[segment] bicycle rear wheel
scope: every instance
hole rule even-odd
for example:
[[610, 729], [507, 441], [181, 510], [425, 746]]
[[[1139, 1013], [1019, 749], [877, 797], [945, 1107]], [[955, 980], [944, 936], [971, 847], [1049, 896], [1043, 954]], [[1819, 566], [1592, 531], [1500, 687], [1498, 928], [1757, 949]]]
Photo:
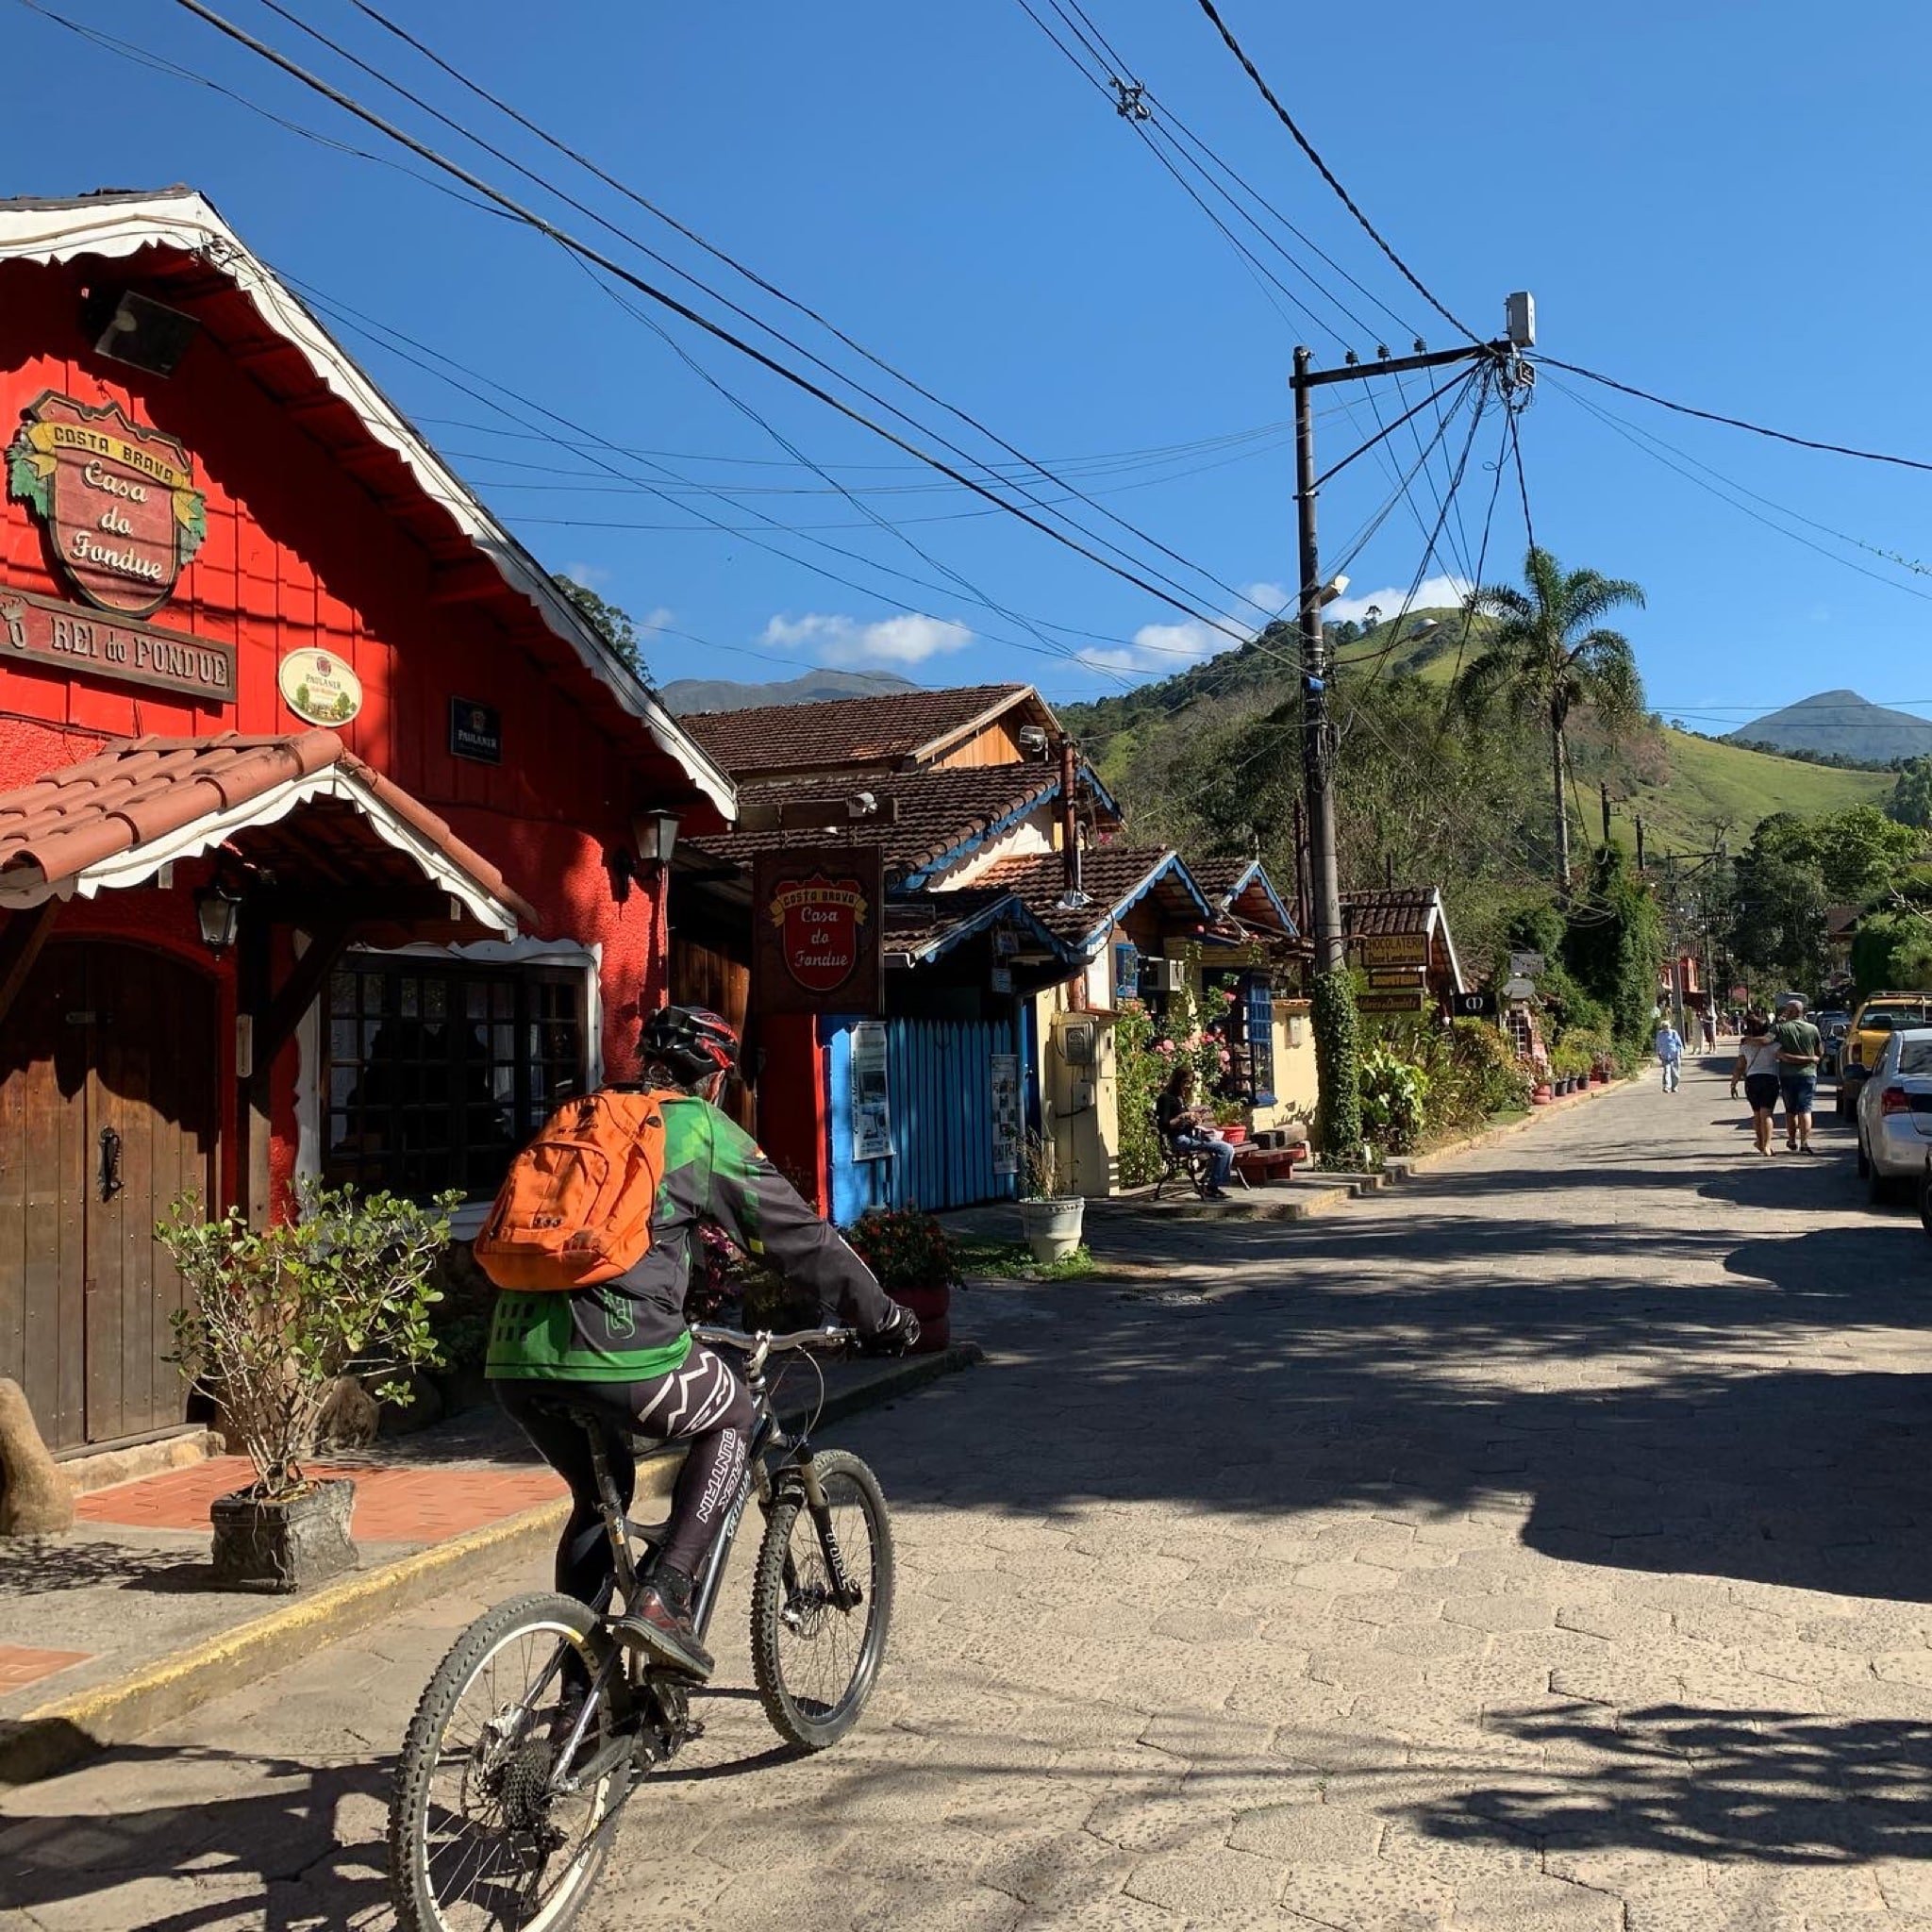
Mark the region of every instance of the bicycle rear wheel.
[[574, 1655], [591, 1679], [608, 1648], [599, 1621], [583, 1603], [547, 1591], [518, 1598], [492, 1608], [469, 1627], [444, 1659], [423, 1694], [399, 1757], [389, 1814], [392, 1900], [402, 1932], [561, 1932], [582, 1908], [608, 1850], [609, 1818], [633, 1775], [629, 1752], [611, 1752], [618, 1721], [608, 1688], [598, 1699], [571, 1765], [597, 1773], [575, 1792], [558, 1791], [555, 1758], [567, 1738], [571, 1715], [560, 1708], [563, 1657]]
[[[851, 1728], [871, 1693], [882, 1662], [892, 1607], [893, 1555], [885, 1501], [876, 1478], [862, 1460], [844, 1451], [829, 1451], [812, 1458], [827, 1501], [829, 1524], [815, 1521], [799, 1488], [791, 1488], [773, 1504], [758, 1557], [752, 1592], [752, 1655], [757, 1684], [765, 1712], [779, 1735], [805, 1751], [823, 1751]], [[839, 1571], [857, 1592], [857, 1600], [841, 1606]], [[839, 1557], [835, 1570], [826, 1532]]]

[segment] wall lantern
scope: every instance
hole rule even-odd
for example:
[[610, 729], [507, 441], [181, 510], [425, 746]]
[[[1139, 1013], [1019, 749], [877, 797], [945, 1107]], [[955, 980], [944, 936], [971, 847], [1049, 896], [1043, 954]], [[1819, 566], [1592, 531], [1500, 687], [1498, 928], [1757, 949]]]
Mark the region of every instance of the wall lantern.
[[237, 889], [218, 874], [210, 883], [194, 895], [199, 930], [205, 944], [213, 952], [225, 951], [233, 944], [238, 932], [242, 897]]
[[644, 863], [663, 867], [672, 863], [680, 826], [679, 815], [672, 811], [659, 810], [637, 815], [632, 824], [639, 858]]

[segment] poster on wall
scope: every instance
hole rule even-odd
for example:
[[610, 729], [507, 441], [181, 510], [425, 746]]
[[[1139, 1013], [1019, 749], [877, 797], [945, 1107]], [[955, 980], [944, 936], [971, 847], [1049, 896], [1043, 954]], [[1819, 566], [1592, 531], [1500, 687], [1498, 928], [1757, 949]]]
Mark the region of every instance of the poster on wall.
[[875, 1015], [883, 1011], [881, 957], [882, 854], [877, 844], [758, 854], [753, 864], [753, 1003], [758, 1012]]
[[853, 1160], [867, 1161], [891, 1156], [887, 1029], [882, 1022], [858, 1023], [851, 1034], [851, 1069]]
[[994, 1174], [1004, 1176], [1018, 1174], [1021, 1163], [1023, 1134], [1018, 1055], [996, 1054], [990, 1057], [991, 1099], [992, 1166]]

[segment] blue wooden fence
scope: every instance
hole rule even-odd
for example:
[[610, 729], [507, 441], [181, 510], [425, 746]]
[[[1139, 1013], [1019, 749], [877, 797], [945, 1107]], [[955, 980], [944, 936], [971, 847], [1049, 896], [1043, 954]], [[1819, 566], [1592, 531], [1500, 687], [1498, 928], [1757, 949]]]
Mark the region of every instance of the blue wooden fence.
[[891, 1156], [858, 1163], [852, 1158], [851, 1019], [822, 1022], [829, 1064], [828, 1122], [833, 1219], [846, 1224], [871, 1207], [913, 1208], [933, 1211], [1016, 1196], [1018, 1177], [994, 1174], [991, 1058], [1015, 1052], [1013, 1024], [892, 1017], [887, 1025]]

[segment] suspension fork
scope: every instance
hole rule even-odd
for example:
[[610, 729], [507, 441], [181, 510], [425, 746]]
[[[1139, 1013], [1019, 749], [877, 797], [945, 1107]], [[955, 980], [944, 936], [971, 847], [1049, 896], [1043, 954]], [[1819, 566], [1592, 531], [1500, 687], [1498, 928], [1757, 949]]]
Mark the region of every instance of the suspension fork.
[[[850, 1611], [863, 1600], [863, 1591], [852, 1581], [846, 1570], [832, 1520], [830, 1507], [808, 1443], [801, 1441], [797, 1468], [804, 1491], [807, 1508], [815, 1525], [832, 1586], [834, 1603], [842, 1611]], [[788, 1589], [796, 1586], [788, 1551], [785, 1567]]]

